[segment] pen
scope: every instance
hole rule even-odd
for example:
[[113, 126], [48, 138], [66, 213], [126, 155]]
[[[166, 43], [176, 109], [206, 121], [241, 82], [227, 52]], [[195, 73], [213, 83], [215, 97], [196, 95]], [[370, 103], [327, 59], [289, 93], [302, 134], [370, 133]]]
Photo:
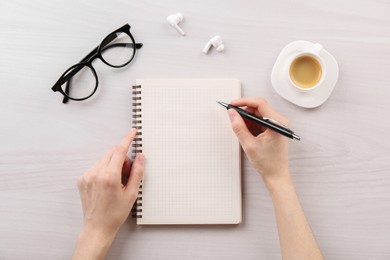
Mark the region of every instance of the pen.
[[263, 117], [258, 117], [236, 106], [217, 101], [217, 103], [218, 103], [227, 109], [233, 109], [235, 110], [243, 117], [256, 122], [280, 134], [289, 138], [299, 140], [301, 139], [301, 137], [297, 135], [290, 129], [282, 125], [276, 121], [272, 119]]

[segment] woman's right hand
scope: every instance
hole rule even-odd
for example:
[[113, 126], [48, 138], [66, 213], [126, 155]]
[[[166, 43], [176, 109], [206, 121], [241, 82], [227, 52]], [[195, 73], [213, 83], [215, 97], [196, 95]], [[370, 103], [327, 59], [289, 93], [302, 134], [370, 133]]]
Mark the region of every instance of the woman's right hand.
[[[255, 168], [262, 176], [267, 185], [269, 181], [284, 179], [289, 177], [288, 162], [288, 139], [276, 132], [252, 121], [244, 119], [233, 109], [229, 109], [228, 112], [231, 122], [232, 128], [238, 138], [243, 149], [250, 161]], [[284, 117], [273, 110], [273, 109], [265, 99], [261, 97], [257, 98], [242, 98], [237, 100], [231, 101], [231, 105], [242, 107], [247, 111], [261, 117], [271, 118], [288, 127], [288, 120]]]

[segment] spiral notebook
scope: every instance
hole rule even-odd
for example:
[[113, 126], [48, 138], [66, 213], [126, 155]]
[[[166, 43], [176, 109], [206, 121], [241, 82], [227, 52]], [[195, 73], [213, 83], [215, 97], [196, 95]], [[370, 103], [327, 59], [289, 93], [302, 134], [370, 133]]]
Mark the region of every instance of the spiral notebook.
[[226, 110], [215, 101], [223, 101], [227, 102], [241, 97], [241, 86], [239, 81], [234, 79], [138, 79], [133, 87], [133, 124], [138, 130], [138, 135], [135, 140], [133, 153], [142, 152], [145, 156], [145, 171], [136, 205], [137, 224], [236, 224], [241, 222], [241, 186], [240, 163], [240, 150], [238, 141], [232, 130]]

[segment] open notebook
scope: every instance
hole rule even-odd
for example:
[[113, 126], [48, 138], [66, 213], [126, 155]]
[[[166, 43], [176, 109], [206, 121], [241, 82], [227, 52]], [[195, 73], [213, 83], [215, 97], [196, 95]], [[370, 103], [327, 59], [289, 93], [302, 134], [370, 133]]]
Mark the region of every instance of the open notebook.
[[145, 156], [145, 170], [136, 210], [137, 224], [236, 224], [241, 222], [241, 196], [240, 151], [239, 144], [231, 128], [226, 109], [220, 106], [216, 101], [228, 102], [241, 96], [241, 90], [240, 81], [233, 79], [138, 79], [133, 87], [133, 123], [138, 129], [139, 134], [134, 145], [136, 153], [141, 151]]

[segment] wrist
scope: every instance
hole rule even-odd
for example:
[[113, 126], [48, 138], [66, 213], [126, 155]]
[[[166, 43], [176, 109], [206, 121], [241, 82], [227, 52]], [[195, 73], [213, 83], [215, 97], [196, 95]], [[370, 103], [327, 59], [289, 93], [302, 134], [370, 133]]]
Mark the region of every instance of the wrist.
[[85, 224], [80, 234], [80, 237], [86, 238], [90, 237], [88, 238], [95, 240], [100, 241], [105, 244], [111, 244], [112, 242], [115, 238], [117, 231], [118, 230], [110, 230], [104, 229], [100, 227], [96, 227], [92, 225]]
[[109, 232], [102, 230], [98, 228], [95, 228], [89, 225], [85, 225], [79, 235], [73, 259], [103, 259], [107, 253], [112, 243], [115, 238], [116, 232]]
[[285, 190], [291, 187], [293, 187], [293, 185], [290, 174], [288, 169], [285, 169], [281, 171], [280, 172], [266, 175], [263, 175], [264, 184], [265, 183], [267, 188], [271, 194], [271, 196], [276, 192]]

